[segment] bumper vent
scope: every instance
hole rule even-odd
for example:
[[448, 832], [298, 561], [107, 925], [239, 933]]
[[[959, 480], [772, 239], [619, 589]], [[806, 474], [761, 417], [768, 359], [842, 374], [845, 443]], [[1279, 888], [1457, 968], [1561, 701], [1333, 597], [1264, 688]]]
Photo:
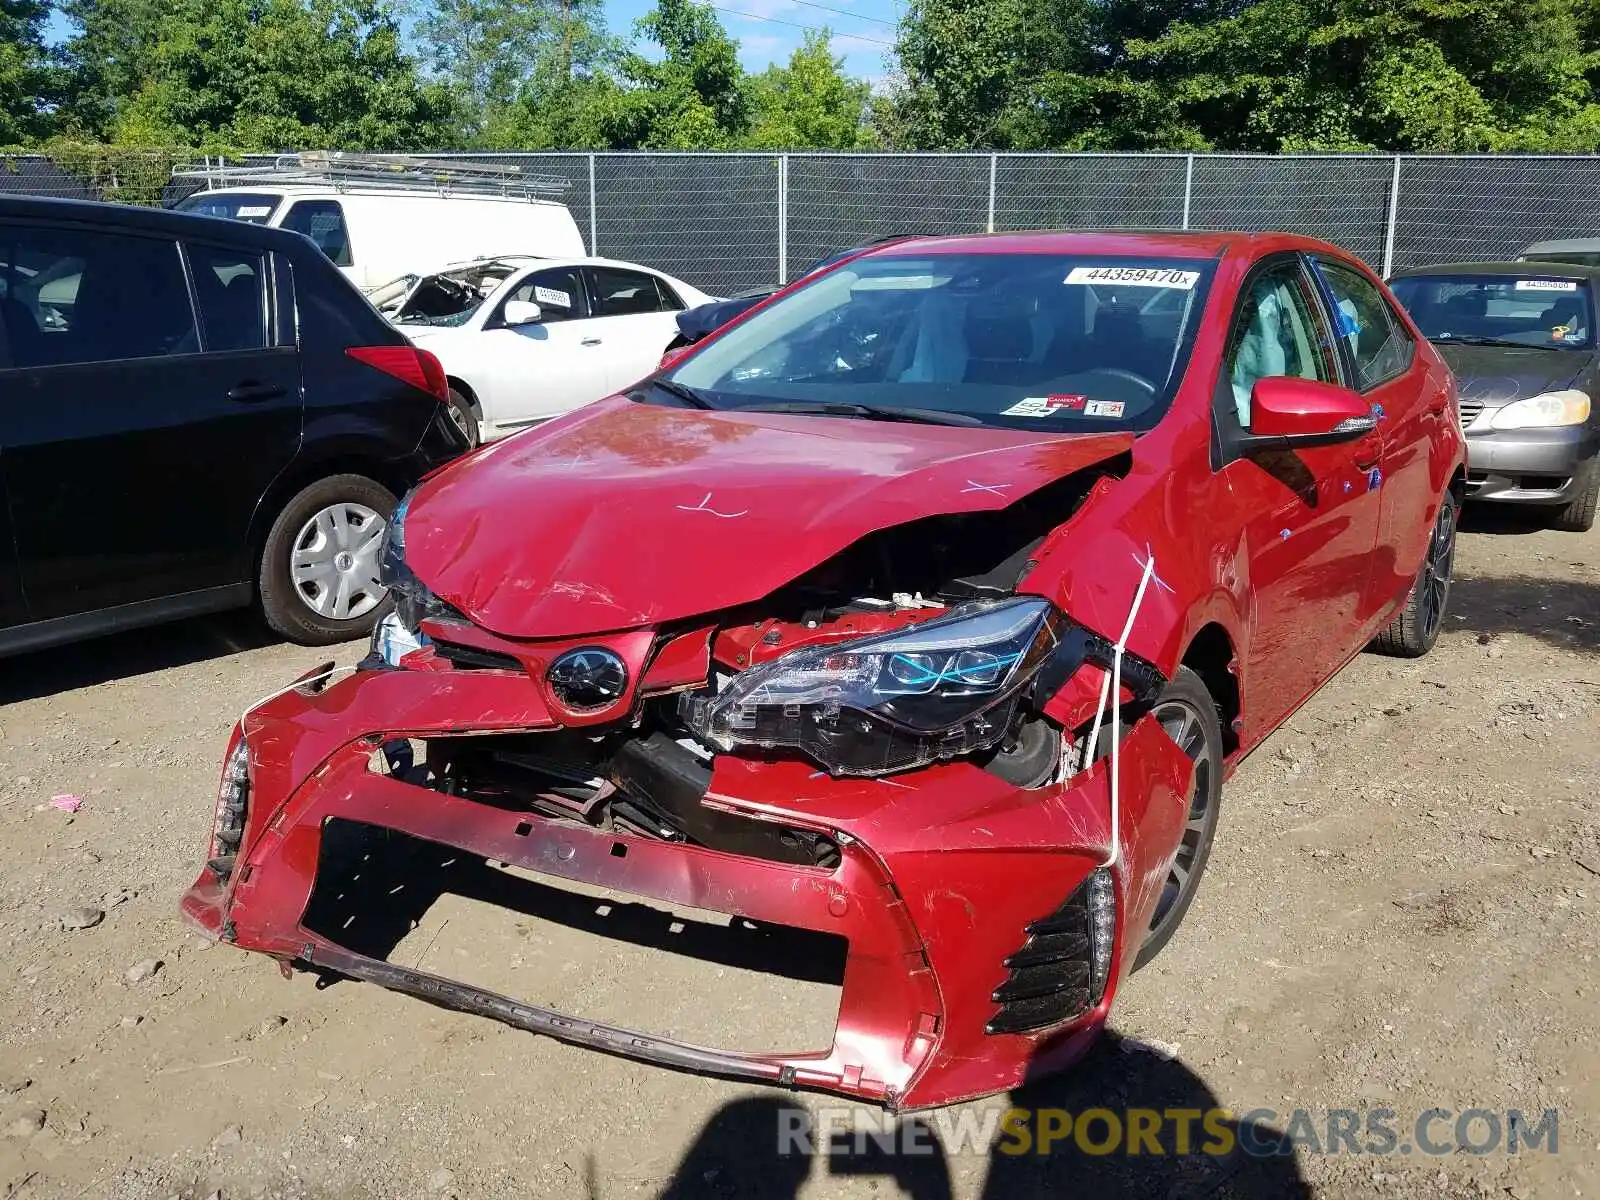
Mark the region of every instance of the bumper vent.
[[434, 638], [435, 653], [459, 669], [474, 670], [491, 670], [525, 672], [523, 664], [513, 656], [440, 640]]
[[1057, 911], [1026, 926], [1026, 941], [1003, 961], [1009, 976], [991, 995], [999, 1010], [986, 1027], [987, 1034], [1032, 1032], [1061, 1024], [1085, 1014], [1095, 1006], [1104, 990], [1105, 969], [1095, 970], [1098, 959], [1109, 959], [1109, 939], [1103, 920], [1098, 931], [1091, 909], [1091, 895], [1109, 896], [1109, 887], [1097, 893], [1093, 883], [1098, 872], [1083, 883]]
[[1475, 422], [1483, 410], [1484, 404], [1478, 401], [1458, 401], [1461, 427], [1464, 431]]

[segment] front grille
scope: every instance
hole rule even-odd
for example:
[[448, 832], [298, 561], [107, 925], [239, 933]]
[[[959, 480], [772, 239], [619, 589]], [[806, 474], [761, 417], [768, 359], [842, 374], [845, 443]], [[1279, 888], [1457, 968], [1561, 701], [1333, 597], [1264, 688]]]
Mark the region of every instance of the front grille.
[[1003, 961], [1009, 975], [991, 997], [1001, 1007], [985, 1028], [991, 1034], [1028, 1032], [1057, 1025], [1083, 1014], [1092, 1006], [1092, 934], [1086, 887], [1079, 887], [1057, 911], [1025, 927], [1026, 939], [1020, 948]]
[[1485, 404], [1475, 401], [1459, 401], [1460, 421], [1463, 431], [1471, 426], [1477, 419], [1483, 410]]

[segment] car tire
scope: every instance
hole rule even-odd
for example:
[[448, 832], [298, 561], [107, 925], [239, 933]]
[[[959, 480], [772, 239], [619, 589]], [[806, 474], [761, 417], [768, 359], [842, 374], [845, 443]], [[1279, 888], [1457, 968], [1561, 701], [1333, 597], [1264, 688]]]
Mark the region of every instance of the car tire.
[[303, 645], [326, 645], [366, 636], [389, 607], [388, 597], [375, 583], [382, 534], [398, 503], [391, 491], [363, 475], [343, 474], [320, 479], [298, 492], [277, 515], [263, 543], [258, 576], [258, 601], [267, 624], [283, 637]]
[[1444, 623], [1451, 584], [1459, 505], [1453, 493], [1447, 492], [1441, 503], [1422, 566], [1402, 608], [1390, 624], [1372, 641], [1370, 649], [1395, 657], [1420, 658], [1431, 650]]
[[461, 392], [452, 386], [449, 390], [448, 404], [451, 421], [466, 438], [470, 448], [481, 445], [481, 432], [471, 401]]
[[1148, 964], [1173, 937], [1197, 894], [1213, 843], [1220, 814], [1222, 769], [1225, 752], [1220, 709], [1198, 674], [1182, 666], [1154, 703], [1151, 712], [1179, 745], [1194, 766], [1193, 786], [1184, 832], [1144, 938], [1131, 968], [1136, 971]]
[[1557, 510], [1550, 522], [1551, 528], [1561, 531], [1581, 533], [1590, 531], [1595, 525], [1597, 509], [1600, 504], [1600, 460], [1596, 460], [1590, 467], [1590, 480], [1584, 491], [1562, 508]]

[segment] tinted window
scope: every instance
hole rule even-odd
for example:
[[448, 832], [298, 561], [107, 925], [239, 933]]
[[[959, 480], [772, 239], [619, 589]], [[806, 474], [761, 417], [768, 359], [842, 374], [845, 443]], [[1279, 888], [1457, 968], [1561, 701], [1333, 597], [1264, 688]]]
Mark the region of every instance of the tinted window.
[[593, 287], [594, 315], [598, 317], [658, 312], [665, 307], [652, 275], [609, 268], [596, 267], [590, 269], [589, 276]]
[[263, 254], [192, 245], [189, 250], [190, 263], [207, 351], [258, 349], [267, 346], [266, 264]]
[[199, 350], [188, 289], [175, 241], [72, 229], [0, 227], [0, 260], [7, 277], [0, 308], [15, 366], [38, 366], [155, 357]]
[[1335, 263], [1317, 260], [1317, 268], [1334, 301], [1334, 316], [1338, 334], [1346, 340], [1356, 366], [1358, 390], [1365, 390], [1394, 378], [1404, 372], [1410, 364], [1414, 352], [1411, 337], [1397, 320], [1393, 319], [1388, 305], [1378, 288], [1361, 274]]
[[207, 194], [202, 193], [188, 198], [177, 205], [178, 210], [206, 216], [244, 221], [253, 224], [266, 225], [281, 202], [280, 197], [268, 194], [247, 193]]
[[341, 206], [337, 201], [303, 200], [293, 204], [280, 227], [304, 234], [337, 266], [348, 266], [353, 263], [347, 230]]
[[578, 268], [558, 268], [534, 273], [528, 277], [511, 292], [507, 299], [538, 304], [541, 310], [541, 323], [547, 324], [586, 316], [582, 284]]
[[1535, 269], [1524, 275], [1491, 274], [1410, 276], [1395, 280], [1390, 287], [1426, 337], [1438, 342], [1495, 343], [1586, 350], [1594, 344], [1595, 321], [1588, 281], [1542, 275]]
[[672, 372], [672, 380], [700, 390], [714, 406], [736, 408], [783, 402], [855, 403], [954, 412], [1002, 427], [1063, 431], [1149, 429], [1161, 418], [1181, 382], [1213, 269], [1212, 261], [1016, 253], [875, 255], [851, 261], [801, 283], [796, 289], [728, 330]]
[[1333, 351], [1308, 284], [1298, 264], [1289, 262], [1259, 274], [1250, 284], [1239, 309], [1226, 360], [1238, 420], [1243, 428], [1249, 428], [1251, 396], [1255, 383], [1262, 378], [1287, 376], [1332, 383], [1338, 382]]

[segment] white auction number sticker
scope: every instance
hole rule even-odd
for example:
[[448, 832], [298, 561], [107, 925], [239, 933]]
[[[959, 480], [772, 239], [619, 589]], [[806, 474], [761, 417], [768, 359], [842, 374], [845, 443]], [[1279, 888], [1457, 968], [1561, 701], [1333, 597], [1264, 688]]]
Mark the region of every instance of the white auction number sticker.
[[1579, 285], [1576, 281], [1564, 280], [1518, 279], [1514, 289], [1521, 291], [1573, 292], [1578, 291]]
[[536, 286], [534, 290], [535, 299], [539, 303], [569, 309], [573, 307], [570, 293], [560, 290], [540, 286]]
[[1200, 272], [1160, 268], [1144, 268], [1104, 265], [1073, 267], [1063, 282], [1067, 284], [1090, 285], [1094, 284], [1164, 288], [1188, 291], [1194, 289], [1200, 278]]
[[269, 216], [272, 210], [271, 206], [241, 206], [238, 212], [239, 219], [245, 219]]

